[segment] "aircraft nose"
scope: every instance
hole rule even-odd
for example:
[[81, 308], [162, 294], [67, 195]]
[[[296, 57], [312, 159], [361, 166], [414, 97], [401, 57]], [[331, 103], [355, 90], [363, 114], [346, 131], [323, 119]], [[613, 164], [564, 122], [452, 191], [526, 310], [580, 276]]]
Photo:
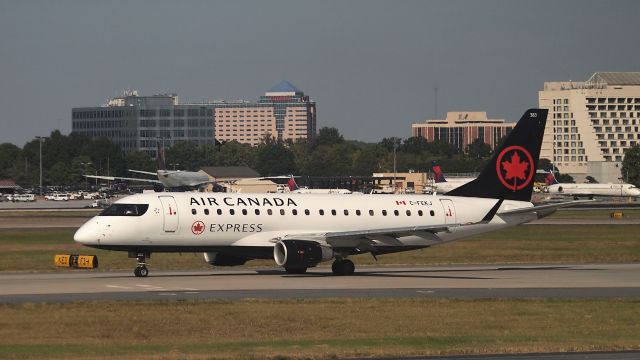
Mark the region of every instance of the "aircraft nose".
[[83, 225], [75, 232], [74, 237], [74, 241], [83, 244], [95, 244], [99, 243], [100, 235], [98, 231], [97, 226], [92, 219]]

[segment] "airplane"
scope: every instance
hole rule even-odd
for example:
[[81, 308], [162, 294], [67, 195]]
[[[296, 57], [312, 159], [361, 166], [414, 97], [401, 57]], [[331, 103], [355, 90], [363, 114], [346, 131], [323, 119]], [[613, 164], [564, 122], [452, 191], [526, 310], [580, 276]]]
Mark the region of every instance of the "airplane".
[[159, 192], [168, 189], [175, 191], [183, 191], [195, 189], [202, 190], [212, 183], [216, 186], [215, 181], [211, 181], [207, 174], [197, 172], [177, 170], [167, 170], [164, 159], [164, 152], [160, 147], [158, 142], [157, 149], [157, 156], [156, 160], [157, 170], [155, 173], [146, 171], [128, 169], [130, 172], [157, 176], [157, 179], [121, 177], [90, 175], [84, 175], [84, 177], [91, 178], [102, 179], [111, 181], [118, 180], [123, 180], [152, 183], [154, 184], [154, 191]]
[[318, 189], [300, 188], [297, 184], [295, 180], [293, 175], [290, 176], [287, 182], [287, 185], [289, 189], [289, 192], [293, 193], [308, 194], [352, 194], [353, 192], [347, 189], [342, 189], [338, 188], [334, 189]]
[[437, 193], [445, 194], [452, 190], [465, 184], [475, 179], [476, 178], [470, 177], [465, 177], [455, 178], [447, 180], [442, 172], [440, 165], [434, 160], [432, 163], [432, 169], [434, 173], [434, 188]]
[[636, 197], [640, 196], [640, 189], [633, 185], [632, 184], [624, 183], [615, 184], [611, 183], [604, 184], [600, 183], [559, 183], [553, 174], [553, 171], [550, 171], [545, 178], [546, 187], [543, 191], [549, 194], [554, 194], [571, 196], [575, 199], [582, 197], [586, 197], [593, 200], [594, 196], [614, 197]]
[[302, 194], [156, 193], [138, 194], [122, 198], [80, 227], [74, 235], [75, 242], [94, 248], [126, 252], [138, 261], [133, 275], [145, 278], [149, 273], [146, 260], [155, 252], [203, 252], [205, 261], [214, 266], [240, 265], [251, 259], [272, 259], [289, 274], [301, 274], [322, 262], [333, 260], [332, 273], [336, 275], [352, 275], [356, 268], [348, 256], [369, 253], [374, 256], [424, 248], [528, 222], [549, 215], [559, 208], [588, 200], [534, 206], [530, 201], [548, 109], [528, 109], [478, 178], [443, 195], [421, 195], [411, 194], [346, 197], [334, 194]]

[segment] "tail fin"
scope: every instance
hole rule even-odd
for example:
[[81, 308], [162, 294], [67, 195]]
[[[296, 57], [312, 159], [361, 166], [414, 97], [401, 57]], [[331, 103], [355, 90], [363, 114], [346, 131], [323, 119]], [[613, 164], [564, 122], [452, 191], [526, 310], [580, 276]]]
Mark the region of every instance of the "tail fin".
[[550, 185], [557, 184], [558, 182], [553, 173], [553, 170], [552, 170], [546, 175], [545, 179], [545, 183], [546, 185]]
[[294, 175], [291, 175], [287, 183], [290, 191], [298, 190], [299, 188], [293, 176]]
[[544, 109], [529, 109], [523, 115], [517, 124], [504, 141], [500, 148], [495, 150], [493, 157], [480, 174], [478, 178], [447, 193], [447, 195], [456, 196], [491, 198], [524, 201], [530, 201], [533, 189], [534, 177], [537, 168], [542, 140], [543, 138], [548, 110]]
[[432, 163], [432, 169], [434, 173], [434, 179], [436, 183], [439, 183], [446, 182], [446, 180], [443, 173], [442, 172], [441, 168], [435, 160], [433, 160]]
[[167, 170], [164, 157], [164, 151], [163, 147], [161, 150], [160, 142], [158, 142], [157, 145], [157, 156], [156, 158], [157, 170]]

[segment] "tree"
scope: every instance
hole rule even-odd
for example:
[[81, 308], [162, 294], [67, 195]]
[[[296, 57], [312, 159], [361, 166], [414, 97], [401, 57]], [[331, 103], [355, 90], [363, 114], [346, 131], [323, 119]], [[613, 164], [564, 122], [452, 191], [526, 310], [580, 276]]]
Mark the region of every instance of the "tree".
[[255, 170], [259, 172], [262, 176], [271, 176], [292, 174], [296, 172], [294, 157], [293, 153], [282, 142], [270, 141], [266, 141], [257, 147], [256, 156]]
[[10, 178], [15, 179], [19, 172], [17, 166], [19, 162], [22, 152], [20, 148], [15, 145], [8, 143], [0, 144], [0, 179], [5, 178]]
[[475, 159], [479, 159], [488, 157], [491, 153], [491, 147], [487, 144], [483, 142], [481, 138], [476, 138], [472, 143], [468, 145], [466, 151], [469, 157]]
[[324, 127], [319, 130], [318, 134], [315, 138], [315, 145], [318, 146], [329, 145], [340, 144], [344, 142], [344, 138], [339, 132], [337, 128], [331, 127]]
[[132, 169], [144, 171], [153, 172], [156, 170], [156, 166], [154, 162], [150, 157], [148, 153], [139, 150], [135, 150], [127, 153], [124, 158], [127, 165], [127, 168]]
[[633, 184], [636, 186], [640, 186], [640, 145], [634, 145], [625, 152], [625, 155], [622, 163], [621, 174], [625, 181], [626, 182]]

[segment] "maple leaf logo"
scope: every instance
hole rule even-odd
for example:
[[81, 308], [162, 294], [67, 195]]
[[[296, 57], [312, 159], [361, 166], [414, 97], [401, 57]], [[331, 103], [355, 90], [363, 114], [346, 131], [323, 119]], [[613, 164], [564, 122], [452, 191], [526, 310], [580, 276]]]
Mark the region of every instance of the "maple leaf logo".
[[204, 232], [204, 223], [200, 222], [202, 221], [196, 221], [192, 226], [192, 232], [196, 235], [198, 235]]
[[[533, 165], [533, 159], [525, 148], [518, 146], [511, 146], [502, 151], [498, 157], [496, 164], [499, 179], [503, 185], [513, 191], [516, 191], [525, 188], [531, 181], [533, 177], [533, 173], [532, 169]], [[509, 153], [511, 153], [510, 159], [506, 160]], [[521, 159], [521, 154], [525, 156]], [[504, 157], [505, 161], [501, 161]]]
[[506, 161], [502, 162], [502, 167], [506, 172], [505, 179], [508, 180], [516, 178], [523, 180], [527, 179], [526, 178], [525, 171], [529, 168], [529, 163], [521, 161], [520, 157], [518, 152], [514, 152], [511, 158], [510, 162]]

